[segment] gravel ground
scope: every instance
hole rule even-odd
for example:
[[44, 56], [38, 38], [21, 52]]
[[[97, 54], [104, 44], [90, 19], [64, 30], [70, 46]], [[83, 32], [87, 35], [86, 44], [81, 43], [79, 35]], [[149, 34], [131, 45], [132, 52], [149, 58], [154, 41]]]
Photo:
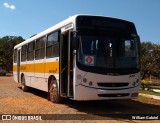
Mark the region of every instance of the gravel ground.
[[[144, 114], [145, 115], [149, 115], [160, 116], [160, 100], [157, 100], [149, 98], [143, 96], [139, 96], [137, 99], [131, 100], [121, 100], [99, 101], [88, 101], [82, 102], [84, 101], [78, 101], [66, 100], [61, 104], [55, 104], [51, 102], [46, 99], [47, 93], [34, 89], [32, 89], [28, 92], [23, 92], [18, 84], [14, 81], [12, 76], [5, 77], [1, 76], [0, 77], [0, 114], [36, 114], [61, 114], [58, 116], [63, 118], [63, 114], [71, 114], [69, 115], [65, 115], [65, 117], [72, 117], [70, 118], [74, 120], [66, 120], [62, 122], [73, 122], [71, 123], [80, 122], [86, 122], [84, 123], [93, 122], [98, 123], [109, 122], [142, 122], [144, 121], [142, 120], [138, 120], [134, 121], [130, 119], [130, 115], [127, 114], [131, 114], [135, 116], [136, 116]], [[82, 116], [78, 114], [86, 114], [83, 116], [87, 117], [91, 117], [87, 120], [76, 120], [75, 116], [76, 117]], [[158, 122], [158, 120], [145, 120], [144, 122]], [[106, 119], [108, 120], [92, 120], [96, 118], [97, 119], [99, 118]], [[53, 120], [44, 120], [46, 121], [41, 121], [44, 122], [53, 122]], [[57, 122], [61, 122], [62, 120], [54, 120]], [[23, 121], [14, 121], [17, 122], [21, 122]], [[72, 114], [76, 114], [77, 115], [72, 115]], [[23, 122], [28, 122], [29, 121], [25, 121]], [[32, 121], [30, 122], [34, 122], [36, 121]]]

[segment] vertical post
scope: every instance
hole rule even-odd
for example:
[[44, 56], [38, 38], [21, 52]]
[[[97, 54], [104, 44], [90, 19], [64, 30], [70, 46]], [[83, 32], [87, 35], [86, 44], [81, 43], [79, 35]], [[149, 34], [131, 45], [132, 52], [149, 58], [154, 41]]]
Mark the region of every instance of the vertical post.
[[20, 82], [21, 81], [20, 76], [20, 49], [18, 49], [17, 52], [17, 74], [18, 82]]
[[150, 82], [152, 80], [152, 76], [150, 72]]
[[70, 31], [69, 29], [68, 40], [68, 88], [67, 91], [68, 89], [67, 94], [69, 98], [70, 96]]
[[73, 96], [75, 99], [74, 93], [75, 95], [75, 89], [76, 85], [75, 80], [76, 82], [76, 69], [75, 71], [76, 67], [76, 50], [74, 50], [73, 53]]

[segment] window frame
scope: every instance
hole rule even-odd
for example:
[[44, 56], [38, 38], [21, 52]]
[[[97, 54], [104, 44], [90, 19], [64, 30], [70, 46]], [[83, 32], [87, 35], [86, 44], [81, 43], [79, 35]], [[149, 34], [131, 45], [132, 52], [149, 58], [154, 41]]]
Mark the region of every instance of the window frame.
[[17, 63], [17, 49], [14, 49], [14, 51], [13, 56], [14, 54], [13, 61], [15, 63]]
[[[46, 58], [51, 58], [60, 56], [59, 55], [59, 48], [60, 50], [59, 46], [60, 40], [59, 42], [60, 38], [60, 34], [59, 31], [55, 31], [51, 33], [50, 32], [47, 36], [46, 47]], [[56, 34], [56, 40], [53, 40], [51, 44], [51, 41], [48, 45], [49, 40], [49, 36], [53, 35]], [[52, 51], [48, 53], [49, 50], [50, 50]]]
[[[23, 62], [27, 60], [27, 44], [25, 45], [23, 45], [21, 49], [21, 62]], [[23, 55], [25, 55], [25, 59], [23, 59]], [[25, 46], [25, 50], [24, 48]]]
[[[47, 38], [48, 37], [44, 36], [40, 38], [35, 41], [35, 60], [44, 59], [46, 55], [44, 54], [46, 54], [45, 50]], [[36, 42], [40, 42], [39, 46], [37, 46], [38, 43]], [[39, 52], [39, 56], [37, 56], [37, 52]]]
[[[34, 60], [35, 56], [35, 41], [31, 41], [33, 42], [28, 43], [27, 52], [27, 61], [31, 61]], [[33, 44], [32, 49], [31, 47], [31, 51], [30, 48], [31, 46], [29, 45]], [[32, 55], [33, 53], [33, 57]], [[30, 57], [30, 55], [31, 55], [31, 56]]]

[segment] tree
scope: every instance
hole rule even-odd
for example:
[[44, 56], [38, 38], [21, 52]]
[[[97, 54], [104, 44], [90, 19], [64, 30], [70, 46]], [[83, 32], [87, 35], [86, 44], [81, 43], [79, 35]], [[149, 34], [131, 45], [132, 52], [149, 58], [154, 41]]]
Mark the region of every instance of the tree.
[[25, 40], [20, 36], [6, 36], [1, 38], [0, 39], [0, 65], [2, 65], [6, 67], [7, 71], [11, 71], [12, 70], [13, 58], [13, 50], [14, 46], [22, 42], [23, 41]]
[[149, 76], [153, 75], [157, 77], [160, 77], [160, 45], [154, 44], [150, 42], [142, 42], [141, 45], [141, 76], [143, 80], [145, 77], [149, 77]]

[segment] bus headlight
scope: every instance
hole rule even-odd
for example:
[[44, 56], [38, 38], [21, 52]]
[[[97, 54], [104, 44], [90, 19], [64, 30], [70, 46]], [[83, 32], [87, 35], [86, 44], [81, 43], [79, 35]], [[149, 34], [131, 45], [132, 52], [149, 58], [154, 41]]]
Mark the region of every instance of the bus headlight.
[[131, 84], [134, 86], [135, 86], [139, 84], [139, 79], [136, 80], [136, 81]]
[[136, 82], [133, 82], [132, 85], [135, 86], [136, 84]]
[[82, 77], [79, 73], [77, 76], [78, 81], [79, 79], [80, 81]]

